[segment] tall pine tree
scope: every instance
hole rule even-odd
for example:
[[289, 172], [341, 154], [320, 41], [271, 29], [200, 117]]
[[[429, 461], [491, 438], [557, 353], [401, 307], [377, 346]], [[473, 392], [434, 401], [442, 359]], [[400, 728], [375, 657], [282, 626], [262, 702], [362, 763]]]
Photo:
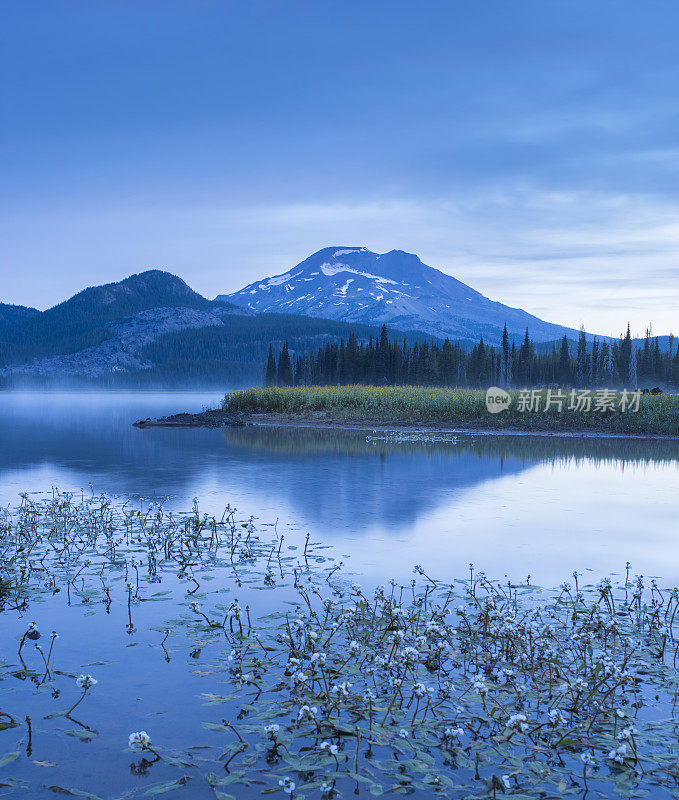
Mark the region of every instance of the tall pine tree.
[[289, 353], [288, 342], [286, 341], [279, 357], [277, 372], [277, 384], [281, 386], [289, 386], [293, 385], [293, 376], [292, 365]]
[[268, 357], [265, 370], [264, 384], [267, 388], [275, 385], [277, 381], [277, 373], [276, 362], [273, 353], [272, 346], [270, 343]]

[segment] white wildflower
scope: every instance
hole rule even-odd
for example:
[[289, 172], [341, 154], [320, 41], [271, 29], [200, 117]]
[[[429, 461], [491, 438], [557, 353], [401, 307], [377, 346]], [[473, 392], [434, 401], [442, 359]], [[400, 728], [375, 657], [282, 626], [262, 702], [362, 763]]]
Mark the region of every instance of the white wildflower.
[[319, 709], [315, 706], [311, 707], [308, 705], [303, 705], [298, 712], [298, 720], [303, 720], [307, 718], [311, 719], [315, 719]]
[[142, 749], [148, 748], [151, 744], [151, 739], [146, 731], [138, 731], [130, 734], [128, 738], [128, 746], [133, 749], [141, 748]]
[[264, 727], [264, 732], [268, 738], [274, 740], [278, 731], [280, 730], [280, 726], [274, 723], [268, 725]]
[[612, 749], [609, 753], [609, 759], [617, 763], [622, 764], [627, 756], [627, 745], [623, 742], [618, 748]]
[[526, 715], [518, 713], [510, 716], [505, 726], [523, 733], [527, 732], [528, 727]]
[[561, 724], [561, 725], [565, 724], [565, 720], [562, 713], [559, 709], [551, 709], [548, 715], [550, 724], [553, 725]]

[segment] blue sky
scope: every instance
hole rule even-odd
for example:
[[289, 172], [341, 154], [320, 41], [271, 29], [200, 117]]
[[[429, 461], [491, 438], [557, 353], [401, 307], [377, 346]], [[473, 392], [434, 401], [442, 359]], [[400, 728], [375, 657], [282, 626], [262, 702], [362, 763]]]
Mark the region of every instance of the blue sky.
[[0, 300], [45, 308], [82, 288], [153, 267], [168, 268], [207, 296], [232, 291], [260, 277], [284, 271], [317, 249], [332, 244], [405, 249], [490, 296], [553, 321], [608, 334], [619, 334], [629, 319], [638, 334], [652, 321], [655, 332], [679, 331], [674, 321], [679, 303], [679, 5], [673, 2], [494, 2], [321, 2], [200, 2], [96, 2], [11, 2], [3, 3], [0, 37], [2, 124], [0, 128], [0, 262], [4, 278]]

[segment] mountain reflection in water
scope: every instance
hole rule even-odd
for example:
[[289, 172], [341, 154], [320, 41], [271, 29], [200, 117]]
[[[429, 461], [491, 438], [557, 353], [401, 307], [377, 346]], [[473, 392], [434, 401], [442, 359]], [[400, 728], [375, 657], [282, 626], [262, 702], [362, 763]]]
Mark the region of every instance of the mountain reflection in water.
[[183, 394], [7, 393], [0, 395], [0, 503], [15, 503], [20, 492], [48, 491], [53, 484], [62, 489], [104, 491], [126, 497], [167, 498], [172, 508], [188, 509], [196, 496], [203, 510], [218, 514], [229, 503], [244, 517], [254, 516], [258, 522], [307, 530], [352, 557], [352, 566], [364, 575], [408, 571], [416, 561], [446, 570], [464, 571], [470, 559], [490, 573], [532, 574], [542, 581], [565, 579], [573, 569], [621, 570], [629, 558], [639, 571], [679, 575], [679, 548], [675, 547], [679, 441], [659, 440], [461, 435], [442, 442], [439, 436], [410, 436], [391, 439], [382, 432], [280, 428], [158, 429], [137, 430], [131, 426], [136, 418], [204, 408], [219, 401], [216, 396]]

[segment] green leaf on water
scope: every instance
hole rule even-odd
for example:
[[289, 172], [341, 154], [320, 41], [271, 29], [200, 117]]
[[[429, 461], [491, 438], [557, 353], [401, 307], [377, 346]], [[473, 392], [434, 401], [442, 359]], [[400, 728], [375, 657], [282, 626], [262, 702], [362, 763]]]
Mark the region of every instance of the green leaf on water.
[[0, 757], [0, 767], [3, 767], [11, 763], [20, 757], [20, 751], [14, 751], [12, 752], [7, 752], [4, 756]]
[[98, 732], [89, 730], [75, 729], [63, 730], [66, 735], [78, 738], [84, 741], [90, 741], [98, 735]]
[[222, 724], [209, 722], [201, 722], [202, 726], [207, 729], [212, 731], [225, 732], [230, 732], [229, 728]]
[[155, 796], [167, 793], [175, 790], [185, 785], [190, 778], [191, 777], [185, 775], [174, 781], [169, 782], [152, 787], [145, 792], [144, 791], [144, 796]]
[[87, 800], [103, 800], [100, 796], [84, 790], [76, 789], [67, 789], [56, 785], [47, 788], [56, 793], [61, 793], [73, 796], [85, 798]]
[[192, 766], [191, 762], [182, 759], [167, 755], [163, 754], [161, 757], [164, 762], [172, 766], [181, 767], [188, 767]]

